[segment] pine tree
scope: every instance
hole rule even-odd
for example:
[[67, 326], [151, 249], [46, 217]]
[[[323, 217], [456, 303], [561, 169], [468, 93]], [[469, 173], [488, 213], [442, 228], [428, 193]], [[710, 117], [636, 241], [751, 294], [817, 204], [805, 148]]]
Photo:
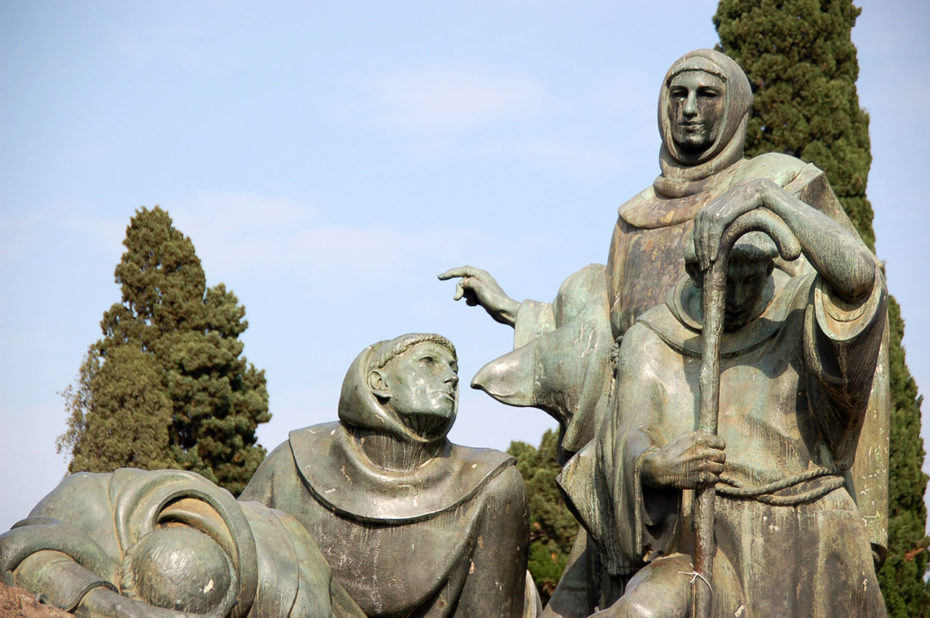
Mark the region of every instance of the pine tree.
[[[750, 156], [771, 151], [794, 155], [821, 168], [864, 241], [874, 250], [873, 212], [865, 193], [871, 159], [867, 114], [860, 108], [855, 83], [859, 73], [856, 52], [850, 33], [860, 10], [848, 0], [721, 0], [713, 20], [721, 40], [719, 49], [737, 61], [748, 76], [754, 92], [753, 110], [747, 131], [746, 153]], [[922, 499], [928, 478], [920, 469], [925, 455], [920, 434], [920, 398], [906, 365], [901, 341], [904, 326], [897, 303], [891, 298], [889, 306], [892, 413], [890, 438], [889, 557], [878, 575], [891, 616], [923, 616], [930, 605], [930, 591], [923, 578], [927, 568], [926, 510]]]
[[579, 525], [568, 509], [555, 480], [561, 469], [558, 459], [558, 433], [548, 429], [543, 436], [538, 450], [529, 444], [516, 441], [511, 443], [507, 452], [518, 459], [517, 466], [525, 483], [529, 500], [531, 531], [528, 568], [545, 603], [555, 589], [564, 569]]
[[115, 281], [121, 285], [122, 301], [106, 311], [101, 322], [103, 337], [90, 346], [75, 385], [69, 386], [64, 393], [69, 414], [68, 428], [58, 441], [59, 450], [71, 451], [70, 471], [108, 471], [125, 465], [150, 469], [167, 467], [194, 470], [238, 495], [266, 454], [254, 436], [258, 424], [270, 420], [264, 374], [242, 357], [243, 344], [238, 338], [246, 329], [245, 310], [223, 284], [207, 289], [205, 275], [191, 240], [175, 228], [167, 212], [157, 207], [139, 209], [128, 225], [124, 253], [115, 271]]

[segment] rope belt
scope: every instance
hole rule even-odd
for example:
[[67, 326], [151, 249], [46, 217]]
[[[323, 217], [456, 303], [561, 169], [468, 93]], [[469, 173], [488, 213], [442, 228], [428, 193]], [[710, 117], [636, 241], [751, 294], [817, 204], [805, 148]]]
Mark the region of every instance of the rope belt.
[[[767, 504], [777, 506], [794, 506], [815, 500], [844, 485], [845, 480], [840, 469], [834, 466], [814, 468], [793, 476], [761, 486], [751, 487], [743, 487], [741, 482], [725, 474], [721, 475], [720, 483], [716, 485], [716, 494], [737, 499], [752, 499]], [[774, 493], [820, 477], [830, 477], [815, 487], [801, 493], [789, 495], [771, 495]]]

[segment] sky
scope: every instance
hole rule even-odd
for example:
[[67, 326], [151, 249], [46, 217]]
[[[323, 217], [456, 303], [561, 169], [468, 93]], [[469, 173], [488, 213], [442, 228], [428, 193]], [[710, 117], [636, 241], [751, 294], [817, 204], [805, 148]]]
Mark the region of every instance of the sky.
[[[468, 263], [489, 270], [512, 297], [550, 301], [564, 278], [587, 263], [604, 263], [618, 206], [651, 183], [659, 171], [656, 104], [660, 82], [670, 63], [689, 50], [715, 45], [714, 0], [644, 3], [501, 0], [494, 2], [314, 2], [310, 3], [25, 1], [0, 3], [0, 491], [0, 531], [10, 527], [63, 478], [68, 460], [54, 449], [67, 420], [60, 392], [74, 380], [88, 346], [100, 337], [101, 314], [121, 297], [113, 277], [128, 222], [138, 208], [161, 205], [196, 246], [210, 285], [224, 282], [246, 308], [245, 356], [266, 374], [272, 420], [258, 429], [259, 442], [270, 450], [296, 428], [333, 420], [344, 371], [362, 347], [407, 332], [440, 332], [457, 344], [463, 386], [458, 419], [450, 438], [460, 444], [506, 449], [512, 439], [535, 444], [555, 422], [538, 409], [506, 407], [465, 386], [480, 366], [512, 348], [512, 331], [453, 298], [454, 283], [437, 281], [437, 272]], [[930, 323], [924, 318], [930, 297], [922, 276], [930, 258], [930, 221], [924, 193], [930, 138], [930, 42], [930, 6], [922, 0], [864, 0], [853, 38], [858, 50], [860, 104], [870, 113], [873, 162], [867, 191], [875, 212], [878, 256], [886, 262], [889, 288], [903, 307], [908, 364], [923, 394], [930, 385]]]

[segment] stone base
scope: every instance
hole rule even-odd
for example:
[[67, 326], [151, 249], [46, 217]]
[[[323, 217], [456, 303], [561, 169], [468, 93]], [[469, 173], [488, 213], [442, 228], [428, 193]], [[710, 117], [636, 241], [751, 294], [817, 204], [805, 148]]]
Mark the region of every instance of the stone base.
[[23, 589], [10, 587], [0, 582], [0, 616], [6, 617], [20, 616], [30, 618], [65, 618], [72, 615], [56, 608], [39, 603], [31, 593]]

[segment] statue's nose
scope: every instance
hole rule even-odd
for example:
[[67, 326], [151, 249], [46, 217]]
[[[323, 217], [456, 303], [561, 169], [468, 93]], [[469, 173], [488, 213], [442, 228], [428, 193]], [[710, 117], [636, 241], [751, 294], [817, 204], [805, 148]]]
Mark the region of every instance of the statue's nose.
[[695, 92], [689, 92], [684, 106], [683, 110], [686, 115], [691, 116], [696, 115], [698, 110], [696, 100], [696, 96]]

